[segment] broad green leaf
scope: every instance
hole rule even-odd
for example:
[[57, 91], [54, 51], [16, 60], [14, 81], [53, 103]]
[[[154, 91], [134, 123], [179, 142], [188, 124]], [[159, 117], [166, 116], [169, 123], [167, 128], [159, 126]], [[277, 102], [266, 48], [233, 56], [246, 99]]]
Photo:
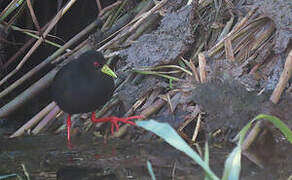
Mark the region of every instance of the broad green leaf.
[[257, 116], [256, 116], [253, 121], [256, 120], [261, 119], [265, 119], [269, 121], [280, 130], [289, 142], [292, 143], [292, 132], [287, 125], [283, 123], [280, 119], [274, 116], [262, 114], [261, 114]]
[[[205, 145], [204, 160], [207, 165], [208, 167], [209, 165], [209, 148], [208, 143], [206, 140]], [[211, 180], [210, 176], [206, 173], [205, 174], [204, 180]]]
[[152, 179], [152, 180], [156, 180], [152, 167], [152, 166], [149, 160], [147, 160], [147, 168], [150, 175]]
[[185, 142], [169, 124], [165, 123], [161, 123], [154, 120], [150, 120], [146, 121], [141, 121], [137, 122], [137, 126], [141, 127], [145, 129], [154, 133], [159, 136], [163, 139], [169, 144], [188, 155], [190, 157], [204, 169], [213, 180], [219, 180], [219, 178], [213, 173], [209, 167], [193, 149]]
[[239, 178], [241, 166], [241, 147], [239, 144], [232, 152], [228, 157], [226, 161], [225, 162], [224, 172], [223, 175], [222, 180], [238, 180]]

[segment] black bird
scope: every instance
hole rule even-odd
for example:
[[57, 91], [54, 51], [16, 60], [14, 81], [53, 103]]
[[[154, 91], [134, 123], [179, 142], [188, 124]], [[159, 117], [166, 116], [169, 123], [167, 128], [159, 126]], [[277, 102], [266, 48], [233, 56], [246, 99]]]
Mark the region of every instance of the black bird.
[[106, 65], [106, 61], [102, 53], [93, 50], [89, 50], [82, 54], [77, 59], [73, 60], [61, 68], [58, 72], [54, 78], [51, 86], [52, 94], [52, 98], [63, 111], [69, 114], [67, 118], [67, 130], [68, 140], [70, 143], [71, 114], [75, 114], [92, 112], [91, 119], [93, 123], [102, 122], [112, 122], [112, 127], [111, 129], [113, 134], [114, 128], [115, 126], [117, 130], [119, 129], [118, 122], [122, 122], [134, 125], [136, 124], [127, 120], [132, 119], [142, 118], [142, 116], [135, 116], [124, 118], [111, 117], [101, 118], [97, 119], [95, 115], [95, 110], [101, 107], [112, 97], [114, 90], [114, 82], [113, 78], [117, 77], [115, 73]]

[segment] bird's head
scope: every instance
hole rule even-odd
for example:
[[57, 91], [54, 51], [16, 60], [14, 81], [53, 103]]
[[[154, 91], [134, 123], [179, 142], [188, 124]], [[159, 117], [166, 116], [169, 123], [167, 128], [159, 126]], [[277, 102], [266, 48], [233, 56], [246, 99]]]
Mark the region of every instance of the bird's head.
[[102, 53], [93, 50], [89, 50], [80, 56], [80, 58], [83, 58], [88, 60], [89, 66], [93, 66], [97, 69], [101, 71], [101, 72], [106, 74], [114, 78], [117, 78], [117, 76], [109, 67], [106, 63], [106, 61]]

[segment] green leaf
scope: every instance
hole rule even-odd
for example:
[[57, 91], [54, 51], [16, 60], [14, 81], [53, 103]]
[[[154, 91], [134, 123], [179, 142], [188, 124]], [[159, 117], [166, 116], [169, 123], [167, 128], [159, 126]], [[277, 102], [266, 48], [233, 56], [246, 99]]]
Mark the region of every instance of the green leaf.
[[169, 79], [169, 88], [172, 89], [173, 89], [173, 79]]
[[[254, 122], [260, 119], [264, 119], [269, 121], [281, 131], [290, 143], [292, 143], [292, 131], [278, 118], [274, 116], [262, 114], [259, 115], [255, 117], [255, 118], [242, 128], [242, 129], [238, 134], [236, 138], [238, 139], [238, 142], [237, 146], [228, 157], [225, 163], [225, 166], [223, 175], [222, 179], [225, 180], [235, 180], [239, 179], [239, 177], [241, 166], [241, 146], [247, 132], [250, 128], [253, 122]], [[259, 123], [255, 124], [258, 125], [258, 124]]]
[[237, 146], [228, 157], [226, 161], [225, 162], [225, 166], [223, 175], [222, 180], [238, 180], [239, 178], [241, 166], [241, 147], [242, 146], [238, 145]]
[[[204, 160], [207, 165], [209, 166], [209, 148], [208, 143], [206, 140], [205, 145]], [[204, 180], [211, 180], [210, 176], [206, 173], [205, 174]]]
[[149, 160], [147, 160], [147, 168], [150, 175], [152, 179], [152, 180], [156, 180], [156, 178], [153, 171], [152, 166]]
[[283, 123], [280, 119], [274, 116], [262, 114], [261, 114], [257, 116], [256, 116], [253, 121], [260, 119], [265, 119], [269, 121], [281, 131], [288, 141], [292, 144], [292, 132], [287, 125]]
[[169, 124], [165, 123], [161, 123], [154, 120], [150, 120], [148, 121], [141, 121], [137, 122], [137, 126], [141, 127], [145, 129], [154, 133], [159, 136], [163, 139], [169, 144], [188, 155], [190, 157], [205, 170], [208, 174], [213, 180], [219, 180], [219, 178], [213, 173], [209, 167], [193, 149], [185, 142]]

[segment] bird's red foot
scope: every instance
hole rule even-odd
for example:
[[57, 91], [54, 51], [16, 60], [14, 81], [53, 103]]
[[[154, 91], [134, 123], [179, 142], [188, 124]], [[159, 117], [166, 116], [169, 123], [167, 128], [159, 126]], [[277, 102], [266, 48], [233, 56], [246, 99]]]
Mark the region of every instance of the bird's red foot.
[[69, 115], [68, 114], [66, 123], [67, 125], [67, 144], [69, 148], [70, 150], [72, 146], [71, 145], [71, 132], [70, 134], [71, 130], [71, 116]]
[[[133, 122], [128, 120], [135, 119], [141, 119], [145, 117], [143, 116], [133, 116], [124, 118], [112, 117], [96, 118], [96, 113], [92, 111], [91, 120], [93, 123], [104, 122], [111, 122], [111, 129], [112, 135], [114, 132], [114, 128], [116, 128], [116, 131], [119, 131], [119, 127], [118, 122], [122, 122], [126, 124], [135, 125], [133, 126], [137, 125]], [[71, 117], [72, 116], [68, 115], [66, 123], [67, 125], [67, 142], [68, 146], [71, 150], [72, 147], [71, 142]]]
[[137, 125], [133, 122], [128, 120], [135, 119], [141, 119], [145, 117], [143, 116], [133, 116], [124, 118], [112, 117], [96, 118], [96, 114], [97, 113], [93, 112], [92, 111], [91, 120], [93, 123], [104, 122], [109, 122], [113, 123], [111, 125], [111, 131], [113, 135], [114, 131], [114, 128], [116, 128], [116, 131], [119, 131], [119, 127], [118, 122], [122, 122], [126, 124], [135, 125], [133, 126]]

